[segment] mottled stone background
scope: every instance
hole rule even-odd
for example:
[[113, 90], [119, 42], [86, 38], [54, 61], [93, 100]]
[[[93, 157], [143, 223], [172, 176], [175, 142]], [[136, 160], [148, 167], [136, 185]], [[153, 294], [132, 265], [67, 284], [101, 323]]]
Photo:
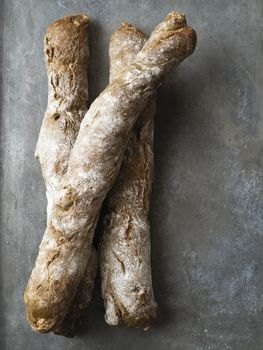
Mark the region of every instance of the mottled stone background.
[[[1, 102], [1, 327], [0, 350], [70, 350], [75, 349], [128, 350], [152, 349], [171, 350], [263, 350], [263, 203], [263, 186], [262, 53], [262, 0], [166, 0], [107, 1], [83, 0], [1, 0], [1, 7]], [[176, 9], [187, 14], [188, 21], [198, 32], [198, 44], [195, 54], [171, 74], [159, 91], [155, 138], [155, 178], [151, 208], [153, 277], [156, 296], [159, 306], [159, 315], [155, 326], [147, 332], [136, 329], [110, 328], [103, 320], [103, 306], [97, 282], [94, 299], [78, 336], [70, 340], [59, 336], [35, 334], [25, 321], [22, 295], [34, 262], [45, 225], [46, 206], [45, 191], [38, 162], [33, 157], [34, 150], [47, 99], [47, 82], [43, 56], [43, 37], [49, 23], [64, 15], [81, 12], [88, 12], [92, 17], [91, 34], [90, 94], [93, 100], [108, 83], [108, 42], [110, 34], [124, 19], [150, 33], [168, 12]]]

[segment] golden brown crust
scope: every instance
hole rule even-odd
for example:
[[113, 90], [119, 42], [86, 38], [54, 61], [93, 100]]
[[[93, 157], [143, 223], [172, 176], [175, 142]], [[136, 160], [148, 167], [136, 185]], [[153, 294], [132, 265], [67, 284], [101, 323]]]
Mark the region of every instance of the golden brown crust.
[[[105, 315], [106, 322], [111, 325], [141, 326], [147, 328], [156, 315], [156, 306], [152, 286], [150, 259], [150, 243], [149, 226], [147, 217], [148, 213], [153, 171], [153, 136], [155, 105], [155, 99], [152, 98], [138, 119], [131, 134], [118, 177], [113, 188], [107, 196], [107, 208], [108, 214], [106, 215], [102, 242], [100, 249], [100, 269], [102, 293], [106, 310]], [[111, 36], [109, 52], [110, 52], [110, 79], [113, 80], [127, 65], [131, 64], [137, 53], [141, 50], [147, 38], [140, 30], [125, 23]]]
[[69, 65], [75, 66], [83, 64], [87, 64], [88, 52], [88, 45], [82, 44], [87, 42], [87, 30], [89, 23], [89, 17], [85, 14], [79, 14], [75, 15], [66, 16], [54, 22], [50, 25], [48, 27], [44, 42], [45, 46], [46, 61], [50, 69], [57, 68], [60, 70]]
[[48, 99], [48, 106], [42, 124], [35, 152], [35, 156], [39, 159], [47, 189], [58, 187], [61, 177], [66, 173], [70, 152], [76, 139], [80, 124], [87, 110], [88, 96], [88, 88], [87, 71], [89, 60], [88, 31], [89, 16], [82, 14], [81, 15], [67, 16], [55, 22], [49, 26], [44, 39], [44, 49], [48, 80], [48, 86], [49, 90]]
[[83, 119], [75, 144], [71, 152], [67, 171], [55, 196], [50, 216], [50, 221], [44, 234], [37, 259], [25, 292], [25, 301], [28, 320], [34, 328], [42, 332], [47, 332], [56, 328], [63, 319], [75, 295], [91, 252], [91, 246], [94, 233], [102, 203], [107, 193], [113, 185], [119, 170], [130, 132], [149, 98], [154, 92], [170, 69], [179, 64], [194, 51], [196, 39], [194, 30], [186, 26], [178, 26], [177, 19], [178, 15], [174, 14], [165, 19], [153, 32], [149, 40], [135, 58], [134, 62], [125, 69], [108, 86], [93, 103]]

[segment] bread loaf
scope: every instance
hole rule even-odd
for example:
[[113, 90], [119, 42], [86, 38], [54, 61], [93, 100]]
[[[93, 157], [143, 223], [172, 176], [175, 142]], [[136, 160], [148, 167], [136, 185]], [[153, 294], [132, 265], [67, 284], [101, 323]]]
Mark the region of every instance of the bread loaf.
[[193, 52], [196, 44], [196, 36], [194, 30], [186, 25], [185, 17], [179, 13], [173, 12], [155, 29], [147, 42], [138, 54], [132, 64], [125, 68], [107, 87], [93, 103], [82, 121], [78, 135], [70, 155], [67, 171], [61, 182], [59, 191], [57, 191], [52, 205], [50, 217], [39, 251], [37, 259], [25, 292], [25, 301], [28, 320], [34, 328], [41, 332], [47, 332], [53, 330], [64, 318], [82, 277], [91, 251], [92, 240], [102, 203], [107, 193], [114, 183], [119, 170], [129, 135], [137, 119], [149, 98], [155, 91], [171, 68], [177, 65]]
[[[106, 200], [107, 215], [104, 219], [104, 227], [102, 243], [100, 249], [100, 268], [102, 295], [106, 309], [105, 318], [107, 323], [111, 325], [141, 326], [148, 327], [156, 314], [156, 303], [154, 297], [152, 285], [150, 255], [150, 234], [149, 229], [148, 214], [153, 172], [153, 140], [155, 105], [155, 100], [153, 97], [145, 108], [135, 124], [124, 157], [118, 177]], [[112, 36], [110, 42], [110, 80], [116, 78], [124, 68], [132, 62], [145, 43], [146, 39], [145, 35], [136, 28], [124, 23]]]
[[[49, 26], [44, 41], [44, 49], [48, 80], [48, 103], [46, 112], [41, 127], [36, 149], [35, 156], [39, 159], [47, 190], [46, 191], [48, 202], [48, 215], [51, 211], [53, 199], [63, 176], [67, 169], [70, 152], [75, 142], [80, 125], [82, 119], [87, 110], [88, 96], [88, 68], [89, 58], [88, 31], [89, 19], [87, 15], [81, 14], [80, 15], [68, 16], [56, 21]], [[97, 253], [94, 248], [90, 262], [87, 266], [82, 283], [82, 292], [78, 293], [74, 301], [66, 318], [57, 330], [57, 334], [72, 335], [74, 326], [79, 314], [78, 310], [88, 306], [91, 296], [97, 269]], [[49, 214], [47, 221], [49, 222]]]

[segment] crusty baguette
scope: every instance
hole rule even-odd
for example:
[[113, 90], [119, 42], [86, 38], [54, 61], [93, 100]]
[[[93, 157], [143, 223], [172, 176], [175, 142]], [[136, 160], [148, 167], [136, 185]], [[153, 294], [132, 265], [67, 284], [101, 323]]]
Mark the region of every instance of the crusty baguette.
[[[68, 161], [71, 149], [74, 145], [81, 122], [87, 110], [88, 96], [88, 69], [89, 55], [88, 34], [89, 16], [82, 14], [79, 15], [67, 16], [54, 22], [49, 26], [44, 39], [44, 47], [45, 59], [48, 77], [48, 102], [47, 109], [42, 124], [36, 149], [35, 156], [39, 159], [47, 190], [48, 206], [48, 214], [51, 211], [54, 195], [58, 188], [60, 182], [67, 169]], [[98, 265], [97, 251], [93, 248], [89, 263], [87, 265], [83, 280], [81, 286], [82, 291], [78, 292], [65, 319], [56, 331], [56, 334], [61, 334], [69, 336], [73, 335], [75, 324], [79, 316], [81, 310], [87, 307], [91, 299], [92, 292]], [[47, 220], [49, 222], [49, 214]]]
[[53, 330], [63, 319], [75, 295], [89, 257], [94, 232], [103, 200], [114, 183], [119, 170], [130, 132], [150, 96], [153, 94], [171, 68], [179, 64], [194, 51], [196, 43], [196, 35], [194, 30], [186, 25], [185, 16], [174, 12], [167, 16], [162, 23], [158, 25], [147, 42], [131, 64], [114, 80], [107, 87], [93, 103], [83, 120], [74, 146], [71, 152], [67, 172], [61, 183], [61, 189], [56, 194], [52, 208], [51, 216], [41, 244], [38, 256], [24, 295], [28, 320], [33, 328], [41, 332], [47, 332]]
[[[155, 99], [152, 98], [145, 108], [135, 124], [124, 157], [118, 177], [106, 200], [107, 213], [105, 219], [102, 242], [100, 249], [100, 268], [102, 295], [106, 309], [105, 318], [106, 322], [111, 325], [143, 326], [147, 328], [156, 315], [156, 306], [152, 285], [150, 255], [150, 236], [148, 214], [153, 172], [153, 140], [155, 105]], [[114, 79], [124, 68], [132, 62], [145, 43], [146, 37], [141, 31], [125, 23], [112, 35], [110, 42], [110, 80]]]

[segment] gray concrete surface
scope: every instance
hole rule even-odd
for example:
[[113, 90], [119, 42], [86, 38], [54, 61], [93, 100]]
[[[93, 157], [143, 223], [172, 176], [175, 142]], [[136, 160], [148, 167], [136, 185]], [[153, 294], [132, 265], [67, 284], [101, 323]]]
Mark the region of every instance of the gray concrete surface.
[[[135, 1], [51, 0], [33, 1], [1, 0], [1, 38], [3, 45], [1, 53], [2, 78], [1, 97], [1, 325], [0, 349], [4, 350], [115, 349], [232, 350], [263, 350], [262, 326], [263, 316], [263, 189], [262, 50], [262, 0], [192, 0], [164, 1], [139, 0]], [[176, 71], [172, 73], [159, 91], [155, 139], [155, 178], [151, 209], [153, 274], [156, 297], [159, 304], [159, 315], [155, 326], [148, 332], [136, 329], [111, 328], [104, 323], [103, 308], [97, 283], [94, 299], [77, 337], [70, 340], [59, 336], [35, 334], [25, 321], [22, 295], [34, 262], [45, 225], [45, 194], [39, 166], [33, 155], [36, 142], [47, 99], [47, 83], [43, 55], [43, 37], [48, 24], [66, 14], [86, 12], [92, 16], [91, 39], [92, 60], [90, 68], [90, 94], [95, 98], [108, 81], [108, 42], [110, 34], [124, 19], [140, 27], [148, 33], [170, 10], [186, 12], [189, 22], [198, 32], [198, 46], [195, 54]]]

